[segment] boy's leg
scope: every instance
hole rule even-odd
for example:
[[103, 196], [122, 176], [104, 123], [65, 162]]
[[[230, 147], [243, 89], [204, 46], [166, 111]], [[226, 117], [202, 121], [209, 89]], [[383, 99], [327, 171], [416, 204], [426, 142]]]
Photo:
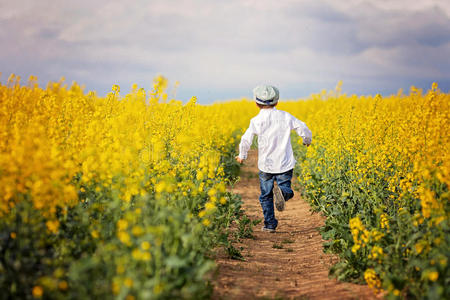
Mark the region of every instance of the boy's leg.
[[264, 224], [266, 228], [274, 229], [277, 227], [278, 223], [277, 219], [275, 218], [273, 198], [273, 191], [272, 193], [274, 182], [274, 178], [273, 174], [263, 172], [259, 171], [260, 186], [261, 194], [259, 198], [260, 203], [263, 211], [264, 219]]
[[291, 187], [291, 181], [293, 174], [293, 169], [292, 169], [288, 171], [280, 174], [275, 175], [275, 179], [283, 194], [285, 201], [289, 200], [290, 199], [294, 196], [294, 193]]

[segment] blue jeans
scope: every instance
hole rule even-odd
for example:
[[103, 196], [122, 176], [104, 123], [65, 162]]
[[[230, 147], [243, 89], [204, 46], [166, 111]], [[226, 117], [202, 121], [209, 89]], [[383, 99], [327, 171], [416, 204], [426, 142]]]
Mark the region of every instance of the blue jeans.
[[286, 201], [290, 199], [294, 196], [294, 192], [291, 188], [291, 181], [293, 174], [293, 169], [290, 170], [283, 173], [272, 174], [274, 173], [266, 173], [262, 171], [259, 171], [260, 186], [261, 194], [259, 198], [260, 203], [263, 211], [264, 219], [264, 224], [266, 228], [275, 229], [278, 224], [277, 218], [276, 220], [274, 210], [273, 193], [274, 181], [275, 179], [281, 190], [285, 200]]

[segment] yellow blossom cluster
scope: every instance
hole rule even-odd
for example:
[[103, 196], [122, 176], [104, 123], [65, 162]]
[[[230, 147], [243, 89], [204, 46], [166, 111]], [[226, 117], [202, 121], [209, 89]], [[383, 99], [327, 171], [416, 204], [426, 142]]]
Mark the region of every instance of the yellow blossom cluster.
[[[82, 291], [91, 297], [101, 298], [112, 293], [124, 298], [150, 298], [149, 294], [191, 298], [208, 283], [202, 277], [215, 267], [206, 255], [209, 248], [217, 246], [218, 236], [232, 222], [240, 208], [240, 199], [227, 191], [226, 186], [236, 178], [238, 165], [234, 160], [237, 138], [258, 108], [245, 100], [200, 106], [194, 96], [185, 104], [167, 95], [168, 80], [161, 76], [156, 77], [150, 92], [133, 85], [129, 94], [123, 95], [118, 85], [113, 85], [111, 92], [102, 98], [94, 92], [84, 92], [82, 87], [75, 83], [69, 87], [62, 81], [48, 84], [46, 88], [38, 87], [35, 78], [30, 78], [29, 83], [22, 85], [18, 76], [12, 75], [6, 84], [0, 84], [0, 225], [7, 238], [1, 246], [9, 254], [7, 264], [25, 266], [21, 259], [45, 262], [46, 266], [27, 266], [26, 272], [34, 268], [39, 271], [27, 273], [28, 296], [62, 298], [69, 296], [80, 297], [76, 286], [83, 286]], [[0, 286], [12, 294], [21, 288], [9, 289], [10, 282], [21, 281], [23, 270], [8, 267], [1, 262], [1, 268]], [[51, 271], [53, 266], [61, 265], [67, 268], [75, 265], [72, 279], [65, 271], [63, 279], [55, 279]], [[30, 247], [41, 247], [34, 252], [29, 252]], [[189, 267], [190, 275], [182, 273]], [[100, 272], [104, 278], [97, 277], [96, 272]], [[23, 297], [11, 294], [11, 298]]]
[[[212, 106], [197, 106], [195, 96], [185, 105], [175, 100], [169, 100], [165, 91], [168, 81], [161, 76], [155, 79], [152, 92], [148, 93], [134, 85], [130, 94], [120, 96], [120, 86], [114, 85], [111, 93], [102, 99], [93, 92], [85, 94], [80, 86], [74, 84], [69, 88], [62, 82], [50, 83], [45, 90], [38, 87], [33, 77], [27, 86], [20, 85], [18, 76], [12, 75], [6, 85], [0, 85], [0, 168], [0, 213], [5, 214], [18, 202], [29, 196], [34, 207], [51, 218], [57, 207], [71, 206], [77, 203], [77, 191], [83, 191], [84, 187], [96, 184], [98, 192], [105, 188], [116, 190], [124, 202], [129, 202], [134, 195], [143, 195], [152, 189], [159, 193], [171, 193], [175, 190], [181, 190], [186, 195], [194, 189], [193, 180], [203, 181], [204, 185], [198, 192], [206, 190], [225, 175], [219, 158], [235, 142], [233, 133], [244, 127], [249, 117], [248, 110], [234, 110], [237, 104], [216, 104]], [[56, 231], [57, 223], [48, 223], [49, 231]], [[186, 179], [177, 184], [176, 176]], [[79, 177], [80, 181], [73, 185], [73, 179]]]
[[382, 257], [384, 253], [382, 248], [376, 245], [372, 247], [371, 252], [368, 256], [369, 259], [378, 259]]
[[[450, 107], [449, 94], [442, 93], [435, 82], [426, 94], [412, 86], [409, 95], [399, 94], [386, 97], [377, 96], [369, 97], [348, 96], [339, 94], [338, 89], [335, 93], [314, 95], [310, 101], [281, 103], [280, 106], [305, 121], [319, 139], [306, 155], [309, 158], [302, 167], [306, 169], [302, 174], [304, 182], [311, 185], [311, 175], [315, 172], [333, 172], [339, 170], [370, 197], [371, 189], [380, 183], [380, 179], [386, 180], [386, 190], [390, 192], [389, 197], [396, 200], [399, 205], [409, 202], [411, 195], [421, 200], [422, 217], [432, 218], [435, 224], [441, 222], [449, 216], [445, 214], [444, 205], [448, 200], [449, 193], [436, 193], [430, 181], [436, 180], [448, 188], [450, 184], [450, 124]], [[343, 169], [342, 165], [347, 157], [351, 157], [351, 164]], [[322, 160], [321, 147], [326, 147], [327, 160]], [[318, 195], [319, 186], [315, 186], [310, 195]], [[327, 177], [322, 184], [332, 184]], [[382, 225], [389, 224], [384, 219]]]
[[389, 229], [389, 223], [386, 213], [385, 215], [384, 213], [380, 215], [380, 224], [381, 228]]
[[356, 217], [351, 219], [349, 224], [352, 235], [353, 236], [354, 244], [352, 248], [352, 252], [356, 253], [361, 247], [368, 243], [369, 239], [369, 233], [365, 228], [361, 221], [358, 217]]
[[[390, 293], [399, 293], [405, 285], [397, 280], [401, 276], [418, 298], [425, 297], [426, 290], [420, 281], [420, 275], [402, 272], [419, 263], [424, 270], [436, 270], [439, 275], [436, 279], [442, 286], [444, 281], [440, 279], [446, 271], [440, 264], [438, 268], [430, 262], [445, 254], [449, 244], [444, 238], [450, 217], [449, 205], [450, 167], [450, 94], [440, 91], [437, 84], [433, 83], [427, 93], [412, 86], [408, 95], [400, 90], [397, 94], [384, 97], [380, 95], [369, 96], [346, 95], [341, 93], [340, 84], [335, 91], [318, 94], [305, 101], [282, 102], [278, 107], [288, 111], [306, 123], [313, 133], [313, 143], [305, 152], [300, 146], [296, 153], [300, 156], [298, 169], [304, 195], [317, 210], [323, 211], [328, 218], [326, 236], [338, 242], [344, 236], [347, 243], [339, 242], [340, 256], [351, 265], [355, 255], [359, 262], [348, 268], [362, 272], [368, 268], [390, 270], [379, 274], [379, 280]], [[387, 288], [394, 282], [399, 285], [391, 289]], [[344, 251], [343, 246], [348, 245], [352, 251]], [[351, 236], [346, 228], [344, 224], [349, 224]], [[347, 268], [342, 262], [338, 267]]]
[[381, 287], [381, 283], [379, 278], [376, 273], [374, 269], [370, 269], [369, 267], [364, 273], [364, 278], [370, 288], [376, 293], [380, 291]]

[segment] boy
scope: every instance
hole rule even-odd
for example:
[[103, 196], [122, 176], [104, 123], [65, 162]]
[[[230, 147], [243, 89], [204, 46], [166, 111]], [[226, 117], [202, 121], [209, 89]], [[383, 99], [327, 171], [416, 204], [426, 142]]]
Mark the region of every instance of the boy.
[[[267, 85], [261, 85], [252, 90], [256, 104], [260, 109], [259, 114], [251, 119], [249, 127], [242, 137], [239, 147], [239, 154], [235, 159], [241, 164], [247, 157], [247, 153], [253, 141], [254, 134], [258, 136], [258, 164], [261, 194], [259, 200], [263, 211], [264, 219], [264, 225], [262, 230], [268, 232], [275, 232], [278, 222], [275, 217], [273, 200], [275, 197], [275, 205], [278, 211], [284, 210], [285, 202], [293, 197], [294, 194], [291, 188], [291, 182], [293, 171], [296, 161], [294, 157], [290, 139], [290, 134], [291, 130], [295, 130], [299, 136], [303, 137], [303, 145], [310, 146], [312, 139], [312, 133], [305, 124], [288, 113], [275, 108], [278, 102], [279, 96], [279, 92], [277, 88]], [[277, 186], [273, 185], [276, 180]]]

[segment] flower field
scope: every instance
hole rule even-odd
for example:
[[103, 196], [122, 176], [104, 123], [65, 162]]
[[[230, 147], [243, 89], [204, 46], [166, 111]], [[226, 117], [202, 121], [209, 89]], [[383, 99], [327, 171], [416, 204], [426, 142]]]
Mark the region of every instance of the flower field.
[[3, 295], [18, 299], [32, 298], [73, 299], [111, 298], [126, 299], [183, 298], [198, 298], [209, 294], [209, 282], [205, 278], [215, 266], [208, 256], [214, 246], [227, 245], [226, 227], [240, 215], [240, 200], [226, 191], [226, 185], [234, 180], [238, 168], [234, 158], [237, 131], [246, 125], [248, 112], [244, 109], [236, 110], [236, 103], [202, 106], [195, 104], [195, 98], [185, 105], [173, 100], [167, 100], [167, 80], [161, 77], [155, 79], [153, 90], [148, 93], [134, 86], [131, 94], [120, 97], [118, 85], [103, 99], [92, 93], [84, 94], [77, 84], [69, 88], [59, 83], [50, 83], [46, 89], [38, 88], [32, 77], [27, 85], [21, 87], [17, 77], [11, 76], [7, 85], [0, 86], [0, 236], [0, 285]]
[[[121, 95], [118, 85], [104, 98], [92, 92], [86, 93], [77, 84], [49, 83], [45, 89], [39, 88], [32, 77], [26, 85], [21, 85], [17, 77], [11, 76], [7, 83], [0, 87], [0, 286], [3, 294], [11, 298], [84, 299], [88, 298], [125, 299], [206, 298], [211, 294], [211, 274], [214, 269], [212, 250], [219, 246], [230, 249], [228, 228], [233, 221], [240, 222], [240, 198], [227, 191], [227, 186], [235, 182], [239, 166], [234, 160], [240, 135], [258, 110], [252, 101], [245, 100], [205, 105], [197, 105], [194, 97], [186, 104], [168, 98], [166, 78], [156, 77], [151, 92], [134, 86], [129, 94]], [[278, 107], [289, 112], [306, 123], [313, 133], [313, 144], [307, 148], [295, 142], [299, 186], [304, 197], [314, 208], [328, 216], [322, 232], [326, 250], [339, 254], [341, 261], [330, 270], [340, 279], [365, 282], [376, 291], [383, 291], [388, 298], [420, 298], [437, 299], [450, 297], [448, 260], [450, 255], [449, 214], [450, 154], [450, 96], [434, 86], [425, 93], [412, 87], [409, 95], [400, 94], [387, 97], [349, 96], [337, 92], [314, 95], [306, 101], [280, 102]]]
[[450, 174], [450, 95], [439, 91], [434, 83], [431, 89], [425, 94], [412, 87], [409, 95], [400, 94], [388, 97], [362, 97], [339, 95], [339, 87], [335, 93], [316, 95], [309, 101], [284, 103], [281, 107], [305, 121], [315, 135], [315, 140], [306, 153], [298, 153], [299, 161], [297, 170], [304, 195], [315, 209], [327, 215], [326, 226], [322, 230], [322, 234], [327, 241], [325, 249], [340, 254], [340, 262], [330, 270], [340, 279], [363, 280], [376, 291], [384, 290], [390, 298], [448, 299], [450, 295], [450, 273], [448, 265], [450, 250], [449, 218], [450, 210], [449, 196]]

